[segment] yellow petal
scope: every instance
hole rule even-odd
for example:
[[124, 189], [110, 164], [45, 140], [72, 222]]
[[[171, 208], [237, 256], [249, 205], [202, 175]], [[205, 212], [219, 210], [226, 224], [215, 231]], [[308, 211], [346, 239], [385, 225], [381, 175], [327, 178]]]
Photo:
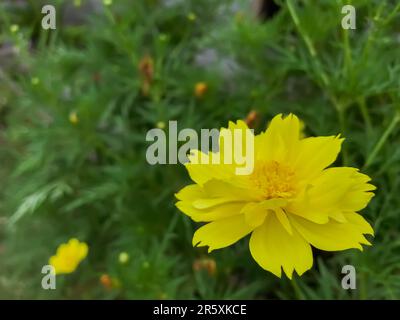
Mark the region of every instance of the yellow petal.
[[[210, 152], [207, 154], [198, 150], [191, 150], [189, 157], [188, 155], [189, 162], [185, 164], [191, 178], [195, 182], [201, 185], [212, 179], [216, 179], [223, 180], [236, 177], [236, 168], [243, 166], [235, 163], [235, 146], [237, 149], [238, 143], [241, 143], [242, 150], [242, 155], [245, 155], [247, 139], [246, 131], [250, 130], [244, 122], [240, 120], [236, 123], [230, 122], [228, 128], [221, 128], [219, 136], [219, 152]], [[234, 135], [236, 130], [241, 130], [241, 136]], [[237, 142], [237, 138], [241, 138], [241, 141]]]
[[364, 219], [361, 215], [354, 212], [346, 212], [348, 213], [344, 213], [344, 215], [349, 223], [350, 223], [356, 227], [361, 233], [366, 234], [374, 235], [374, 231], [370, 224]]
[[83, 260], [87, 256], [88, 252], [88, 245], [85, 243], [80, 243], [79, 246], [77, 254], [79, 262]]
[[288, 211], [316, 223], [322, 224], [328, 222], [329, 218], [332, 218], [339, 222], [347, 222], [342, 212], [354, 212], [363, 209], [368, 203], [373, 196], [372, 190], [376, 188], [367, 182], [371, 179], [363, 174], [359, 173], [357, 169], [348, 167], [332, 167], [324, 170], [315, 178], [311, 182], [312, 184], [305, 191], [289, 204]]
[[248, 203], [242, 208], [241, 213], [245, 214], [245, 220], [248, 225], [255, 227], [257, 227], [263, 223], [267, 214], [268, 214], [268, 210], [261, 204], [263, 203], [256, 203], [250, 202], [252, 203]]
[[175, 195], [178, 200], [193, 201], [197, 199], [205, 197], [205, 194], [203, 190], [200, 186], [195, 184], [191, 184], [183, 188], [176, 194]]
[[297, 156], [292, 161], [292, 165], [298, 178], [302, 180], [310, 180], [335, 161], [340, 151], [343, 139], [338, 136], [330, 136], [326, 137], [312, 137], [301, 140], [299, 143]]
[[198, 209], [192, 206], [190, 202], [184, 201], [180, 201], [176, 203], [177, 208], [197, 222], [207, 222], [225, 218], [235, 215], [240, 214], [241, 210], [246, 203], [245, 202], [231, 203], [225, 203], [221, 205], [205, 209]]
[[271, 272], [281, 278], [281, 268], [291, 280], [294, 269], [300, 275], [311, 268], [313, 262], [312, 251], [310, 246], [300, 235], [294, 228], [292, 235], [287, 232], [278, 220], [275, 215], [268, 215], [264, 223], [253, 231], [249, 245], [252, 256], [261, 267]]
[[260, 160], [274, 160], [280, 162], [287, 158], [292, 159], [297, 152], [299, 140], [299, 135], [300, 129], [299, 120], [295, 115], [291, 114], [284, 118], [281, 113], [273, 118], [269, 126], [265, 132], [257, 136], [255, 140], [256, 158]]
[[251, 232], [254, 228], [246, 224], [244, 215], [242, 214], [227, 218], [214, 221], [207, 224], [198, 229], [195, 233], [192, 242], [194, 246], [209, 246], [208, 252], [211, 252], [213, 250], [221, 248], [226, 247], [236, 242]]
[[299, 139], [300, 127], [299, 120], [296, 115], [290, 114], [286, 117], [283, 117], [281, 113], [273, 118], [266, 132], [268, 134], [277, 135], [281, 136], [284, 143], [287, 149], [291, 149], [296, 146]]
[[276, 208], [275, 211], [275, 213], [279, 221], [288, 233], [292, 235], [293, 233], [293, 231], [289, 220], [285, 212], [280, 208]]
[[[284, 199], [271, 199], [258, 202], [249, 202], [242, 208], [241, 212], [245, 214], [245, 218], [247, 223], [252, 226], [257, 227], [263, 223], [266, 216], [269, 213], [274, 214], [272, 213], [283, 210], [281, 208], [287, 205], [287, 201]], [[289, 227], [290, 231], [290, 225], [286, 224], [284, 228]], [[280, 216], [279, 218], [284, 219], [285, 217]], [[282, 222], [285, 223], [285, 221]]]
[[206, 154], [198, 150], [191, 150], [191, 154], [188, 156], [189, 162], [185, 164], [185, 166], [192, 180], [198, 184], [201, 185], [212, 179], [219, 179], [223, 180], [230, 177], [234, 177], [235, 173], [235, 168], [233, 164], [224, 164], [221, 158], [218, 161], [219, 154], [218, 152], [214, 153], [210, 152]]
[[[300, 217], [294, 215], [290, 215], [289, 218], [294, 227], [310, 244], [319, 249], [327, 251], [335, 251], [344, 250], [352, 248], [356, 248], [362, 250], [361, 244], [371, 245], [363, 236], [363, 232], [360, 225], [353, 222], [341, 223], [331, 220], [325, 224], [316, 224]], [[348, 218], [351, 215], [347, 215]]]

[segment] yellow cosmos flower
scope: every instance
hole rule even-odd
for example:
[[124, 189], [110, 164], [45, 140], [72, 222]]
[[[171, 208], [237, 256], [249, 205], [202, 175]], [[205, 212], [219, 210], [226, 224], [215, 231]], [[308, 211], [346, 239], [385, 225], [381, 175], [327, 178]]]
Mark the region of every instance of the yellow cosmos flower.
[[70, 123], [76, 125], [79, 121], [79, 119], [76, 112], [74, 111], [69, 114], [69, 119]]
[[66, 274], [74, 272], [78, 266], [81, 261], [87, 256], [88, 252], [88, 248], [87, 244], [78, 240], [74, 238], [69, 240], [67, 244], [61, 244], [57, 249], [56, 255], [52, 256], [49, 260], [49, 264], [53, 266], [55, 269], [56, 274]]
[[[374, 186], [368, 183], [371, 178], [350, 167], [329, 167], [337, 158], [343, 140], [340, 136], [302, 137], [300, 120], [293, 114], [285, 118], [278, 114], [271, 122], [266, 131], [254, 137], [254, 169], [250, 175], [235, 175], [235, 164], [206, 164], [195, 161], [200, 156], [211, 159], [216, 153], [203, 154], [199, 151], [193, 151], [189, 157], [189, 162], [185, 164], [190, 176], [195, 183], [185, 187], [176, 196], [178, 200], [176, 206], [195, 221], [207, 223], [196, 231], [193, 238], [193, 246], [208, 246], [210, 251], [231, 245], [247, 235], [251, 234], [249, 245], [252, 256], [261, 267], [281, 278], [282, 269], [291, 280], [294, 271], [301, 275], [312, 267], [313, 259], [311, 246], [325, 251], [336, 251], [354, 248], [362, 250], [362, 244], [370, 245], [364, 234], [373, 234], [373, 230], [367, 221], [357, 212], [365, 207], [373, 196]], [[221, 129], [221, 137], [224, 130], [247, 129], [245, 122], [239, 121]], [[224, 140], [220, 138], [220, 157], [224, 158], [223, 153], [230, 149], [224, 147]]]

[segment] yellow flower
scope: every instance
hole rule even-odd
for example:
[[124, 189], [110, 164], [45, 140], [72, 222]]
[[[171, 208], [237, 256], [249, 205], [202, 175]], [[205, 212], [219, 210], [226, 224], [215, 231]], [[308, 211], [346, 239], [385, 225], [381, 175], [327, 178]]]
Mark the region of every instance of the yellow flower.
[[128, 262], [130, 257], [129, 258], [129, 254], [126, 252], [121, 252], [119, 255], [119, 262], [122, 264], [124, 264]]
[[76, 112], [74, 111], [69, 114], [69, 119], [70, 123], [74, 124], [74, 125], [78, 123], [79, 121], [79, 119]]
[[13, 33], [15, 33], [19, 31], [19, 25], [15, 24], [14, 24], [10, 26], [10, 31]]
[[197, 16], [192, 12], [188, 14], [187, 17], [188, 20], [193, 22], [194, 21], [197, 19]]
[[[327, 167], [335, 161], [340, 150], [343, 139], [338, 136], [327, 136], [302, 138], [300, 134], [301, 128], [299, 120], [294, 114], [284, 118], [278, 114], [271, 122], [266, 131], [254, 137], [254, 169], [250, 175], [235, 175], [236, 164], [207, 164], [195, 162], [199, 155], [211, 159], [216, 153], [203, 154], [199, 151], [193, 151], [185, 165], [191, 178], [196, 183], [185, 187], [176, 196], [178, 200], [176, 206], [195, 221], [207, 223], [196, 231], [193, 238], [193, 246], [208, 246], [210, 251], [231, 245], [247, 235], [251, 234], [249, 245], [252, 256], [261, 267], [281, 278], [282, 269], [291, 280], [294, 271], [301, 275], [312, 267], [313, 261], [311, 246], [325, 251], [337, 251], [355, 248], [362, 250], [362, 244], [370, 245], [364, 234], [373, 234], [373, 230], [367, 221], [357, 212], [366, 207], [373, 195], [374, 186], [368, 183], [371, 178], [350, 167]], [[221, 132], [235, 129], [246, 130], [247, 126], [242, 120], [235, 123], [230, 122], [228, 129], [222, 128]], [[224, 141], [220, 139], [221, 160], [227, 150], [232, 152], [233, 148], [226, 148]]]
[[156, 127], [160, 129], [164, 129], [166, 126], [165, 122], [163, 121], [158, 121], [156, 125]]
[[66, 274], [74, 272], [78, 266], [81, 261], [87, 256], [88, 252], [88, 248], [87, 244], [78, 240], [74, 238], [69, 240], [67, 244], [61, 244], [57, 249], [56, 255], [52, 256], [49, 260], [49, 264], [53, 266], [55, 269], [56, 274]]
[[208, 89], [208, 87], [206, 83], [204, 82], [199, 82], [195, 84], [194, 92], [195, 96], [199, 98], [203, 97], [206, 92]]
[[40, 79], [37, 77], [33, 77], [31, 80], [31, 84], [34, 85], [38, 85], [40, 83]]

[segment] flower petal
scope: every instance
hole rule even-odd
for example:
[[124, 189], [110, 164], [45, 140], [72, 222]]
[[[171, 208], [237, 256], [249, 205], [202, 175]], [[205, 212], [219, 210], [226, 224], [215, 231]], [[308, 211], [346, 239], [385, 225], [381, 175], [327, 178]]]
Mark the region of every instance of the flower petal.
[[310, 244], [319, 249], [327, 251], [335, 251], [344, 250], [352, 248], [356, 248], [362, 250], [361, 244], [371, 245], [370, 244], [363, 235], [363, 233], [370, 233], [369, 229], [367, 230], [365, 223], [361, 224], [360, 217], [355, 217], [348, 213], [347, 215], [350, 219], [354, 218], [354, 220], [346, 223], [341, 223], [331, 220], [325, 224], [316, 224], [300, 217], [294, 215], [290, 215], [289, 218], [294, 227]]
[[324, 224], [328, 222], [329, 218], [332, 218], [339, 222], [346, 222], [343, 212], [354, 212], [363, 209], [368, 203], [373, 196], [372, 190], [376, 188], [367, 182], [371, 179], [363, 174], [359, 173], [357, 169], [348, 167], [332, 167], [324, 170], [316, 177], [302, 194], [289, 204], [287, 210], [290, 212], [316, 223]]
[[227, 218], [214, 221], [207, 224], [198, 229], [195, 233], [193, 237], [193, 246], [209, 246], [208, 252], [217, 249], [229, 246], [244, 237], [252, 231], [255, 227], [250, 226], [245, 222], [245, 218], [243, 214]]
[[240, 214], [243, 207], [246, 203], [245, 202], [231, 203], [225, 203], [221, 205], [205, 209], [198, 209], [192, 206], [190, 202], [184, 201], [180, 201], [175, 204], [177, 208], [197, 222], [207, 222], [221, 219], [229, 217], [235, 215]]
[[253, 226], [253, 227], [257, 227], [263, 223], [267, 214], [268, 214], [268, 210], [261, 204], [263, 203], [255, 203], [251, 202], [249, 203], [248, 203], [243, 207], [241, 211], [245, 216], [245, 220], [247, 224]]
[[325, 137], [312, 137], [301, 140], [298, 147], [298, 155], [293, 160], [293, 167], [299, 179], [310, 180], [335, 161], [340, 151], [343, 139], [338, 136], [329, 136]]
[[[242, 164], [236, 163], [235, 152], [238, 145], [242, 147], [241, 151], [242, 155], [245, 155], [247, 151], [246, 146], [248, 134], [250, 133], [251, 137], [254, 137], [253, 133], [249, 129], [244, 121], [239, 120], [235, 123], [233, 122], [229, 122], [228, 128], [221, 128], [219, 135], [219, 152], [208, 152], [207, 154], [199, 150], [190, 150], [190, 155], [188, 156], [189, 162], [185, 164], [191, 178], [195, 182], [201, 185], [212, 179], [224, 180], [229, 178], [234, 179], [236, 175], [236, 169], [244, 166]], [[238, 130], [242, 130], [241, 135], [234, 134]], [[241, 139], [238, 143], [237, 139]]]
[[295, 115], [291, 114], [284, 118], [281, 113], [273, 118], [266, 131], [257, 136], [256, 135], [255, 143], [256, 159], [263, 160], [272, 160], [281, 161], [287, 158], [292, 158], [295, 153], [296, 155], [299, 138], [300, 129], [299, 120]]
[[188, 155], [189, 162], [185, 164], [185, 166], [192, 180], [197, 184], [202, 185], [208, 181], [212, 179], [219, 179], [223, 180], [234, 176], [235, 168], [233, 164], [223, 164], [222, 158], [218, 160], [219, 153], [210, 152], [207, 154], [202, 152], [198, 150], [191, 150], [189, 157]]
[[292, 236], [287, 232], [275, 216], [276, 215], [268, 215], [263, 225], [254, 230], [251, 236], [249, 247], [253, 257], [260, 266], [281, 278], [281, 267], [291, 280], [294, 269], [300, 275], [312, 267], [313, 260], [311, 247], [299, 234], [294, 228]]

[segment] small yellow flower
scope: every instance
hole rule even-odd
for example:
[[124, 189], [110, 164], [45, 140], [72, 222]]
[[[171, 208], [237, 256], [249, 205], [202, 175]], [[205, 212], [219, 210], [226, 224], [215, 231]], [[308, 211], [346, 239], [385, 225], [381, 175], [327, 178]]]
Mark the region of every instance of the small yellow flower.
[[74, 125], [78, 123], [79, 121], [79, 119], [76, 112], [74, 111], [69, 114], [69, 119], [70, 123], [74, 124]]
[[31, 80], [31, 84], [34, 85], [38, 85], [40, 81], [38, 77], [33, 77]]
[[82, 260], [85, 259], [88, 253], [88, 248], [87, 244], [76, 239], [72, 238], [66, 243], [60, 245], [57, 249], [56, 255], [52, 256], [49, 260], [49, 264], [53, 266], [55, 269], [56, 274], [66, 274], [74, 272]]
[[156, 127], [160, 129], [164, 129], [166, 126], [165, 122], [163, 121], [158, 121], [156, 125]]
[[194, 93], [196, 97], [200, 98], [204, 96], [208, 89], [208, 87], [206, 83], [204, 82], [199, 82], [195, 84]]
[[168, 35], [163, 33], [162, 32], [159, 36], [159, 40], [162, 42], [166, 42], [168, 39]]
[[193, 22], [194, 21], [197, 19], [197, 16], [192, 12], [188, 14], [187, 17], [188, 20]]
[[103, 4], [106, 6], [108, 6], [112, 5], [113, 1], [111, 0], [103, 0]]
[[122, 264], [124, 264], [128, 262], [130, 257], [129, 258], [129, 254], [126, 252], [121, 252], [119, 255], [119, 262]]
[[19, 25], [15, 24], [14, 24], [10, 26], [10, 31], [13, 33], [15, 33], [19, 31]]
[[[226, 247], [233, 244], [245, 236], [250, 235], [249, 249], [254, 259], [261, 267], [281, 278], [282, 270], [291, 279], [294, 271], [301, 275], [312, 267], [313, 261], [311, 246], [326, 251], [339, 251], [352, 248], [363, 249], [362, 245], [370, 245], [364, 234], [373, 235], [373, 230], [368, 222], [357, 212], [365, 208], [373, 196], [374, 186], [369, 183], [370, 178], [355, 168], [347, 167], [328, 167], [336, 160], [343, 141], [339, 136], [301, 137], [301, 126], [298, 118], [293, 114], [285, 118], [278, 114], [271, 122], [266, 131], [254, 137], [254, 170], [248, 175], [236, 175], [237, 164], [213, 164], [211, 159], [219, 153], [204, 154], [196, 150], [191, 151], [190, 162], [185, 164], [190, 176], [195, 183], [185, 187], [176, 196], [178, 200], [176, 206], [195, 221], [207, 223], [195, 232], [193, 239], [193, 246], [209, 246], [209, 251]], [[221, 129], [221, 134], [234, 130], [248, 130], [245, 122], [239, 121]], [[228, 144], [227, 148], [224, 140], [220, 140], [220, 155], [222, 160], [228, 152], [232, 152], [236, 144]], [[209, 160], [208, 164], [198, 163], [199, 155]]]

